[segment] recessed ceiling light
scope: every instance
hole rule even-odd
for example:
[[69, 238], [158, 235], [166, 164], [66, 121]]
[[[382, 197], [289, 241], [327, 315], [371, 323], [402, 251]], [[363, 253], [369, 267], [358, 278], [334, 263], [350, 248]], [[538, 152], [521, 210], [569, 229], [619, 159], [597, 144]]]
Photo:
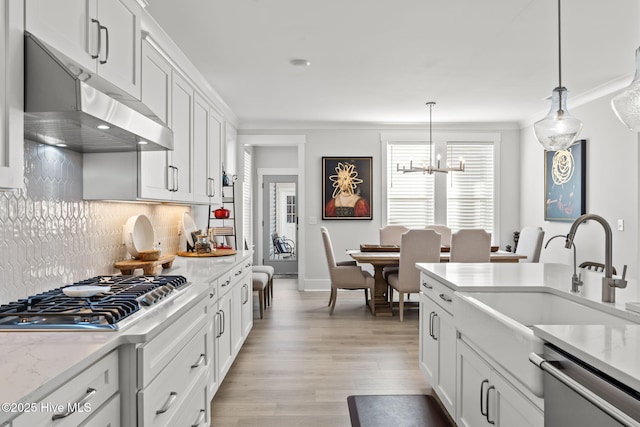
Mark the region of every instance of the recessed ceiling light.
[[63, 148], [68, 146], [66, 145], [68, 144], [63, 143], [59, 143], [55, 144], [55, 146]]
[[310, 61], [309, 61], [305, 59], [297, 58], [299, 59], [293, 59], [289, 61], [292, 66], [299, 67], [306, 67], [310, 66]]
[[109, 125], [101, 124], [97, 126], [98, 129], [105, 130], [110, 129]]
[[147, 141], [143, 140], [139, 140], [138, 143], [140, 145], [147, 145], [148, 143]]

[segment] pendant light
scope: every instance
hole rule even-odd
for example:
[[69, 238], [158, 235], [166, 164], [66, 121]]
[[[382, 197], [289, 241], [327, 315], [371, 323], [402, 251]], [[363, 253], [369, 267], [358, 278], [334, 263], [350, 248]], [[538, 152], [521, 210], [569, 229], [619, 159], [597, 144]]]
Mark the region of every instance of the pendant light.
[[432, 161], [433, 146], [432, 137], [432, 110], [436, 103], [432, 101], [426, 103], [429, 107], [429, 166], [424, 165], [420, 167], [413, 165], [413, 161], [410, 161], [409, 167], [397, 165], [397, 171], [405, 173], [415, 172], [419, 172], [431, 174], [435, 172], [443, 173], [447, 173], [451, 171], [457, 171], [464, 172], [464, 160], [460, 157], [457, 167], [450, 167], [440, 168], [440, 156], [438, 155], [436, 168], [433, 166]]
[[640, 131], [640, 46], [636, 51], [636, 70], [634, 78], [630, 85], [623, 91], [614, 97], [611, 102], [612, 107], [616, 115], [622, 123], [626, 125], [631, 130], [636, 131]]
[[566, 108], [567, 90], [562, 85], [561, 44], [561, 0], [558, 0], [558, 70], [559, 82], [558, 87], [554, 88], [552, 94], [552, 101], [550, 110], [546, 117], [534, 124], [534, 132], [538, 140], [546, 150], [553, 151], [562, 150], [566, 149], [575, 141], [583, 126], [581, 121], [571, 116]]

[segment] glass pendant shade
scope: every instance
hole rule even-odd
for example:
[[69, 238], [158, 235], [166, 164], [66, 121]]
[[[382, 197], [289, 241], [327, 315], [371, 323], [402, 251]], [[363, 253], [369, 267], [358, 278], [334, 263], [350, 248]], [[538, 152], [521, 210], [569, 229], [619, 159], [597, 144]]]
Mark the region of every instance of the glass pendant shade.
[[640, 131], [640, 47], [636, 51], [636, 70], [634, 79], [628, 87], [612, 99], [611, 103], [614, 111], [619, 120], [631, 130], [636, 131]]
[[566, 107], [567, 92], [565, 87], [556, 87], [552, 93], [552, 104], [549, 113], [541, 120], [534, 123], [534, 132], [538, 140], [546, 150], [555, 151], [567, 149], [576, 139], [581, 130], [583, 125], [581, 121], [571, 116]]

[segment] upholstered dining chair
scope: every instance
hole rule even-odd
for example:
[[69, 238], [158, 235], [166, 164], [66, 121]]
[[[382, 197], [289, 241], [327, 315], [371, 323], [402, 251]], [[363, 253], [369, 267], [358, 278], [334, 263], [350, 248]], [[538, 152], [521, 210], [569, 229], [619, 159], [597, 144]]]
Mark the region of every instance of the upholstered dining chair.
[[433, 230], [441, 235], [441, 246], [451, 246], [451, 240], [452, 230], [448, 226], [441, 224], [433, 224], [425, 226], [425, 229], [429, 230]]
[[491, 234], [482, 229], [462, 229], [453, 233], [451, 239], [450, 258], [450, 262], [489, 262], [491, 250]]
[[520, 232], [515, 254], [528, 256], [527, 258], [519, 261], [519, 262], [530, 263], [537, 263], [539, 260], [543, 242], [545, 232], [541, 227], [525, 226]]
[[380, 245], [401, 245], [401, 236], [410, 229], [402, 225], [387, 225], [387, 226], [380, 228]]
[[[374, 295], [374, 286], [375, 282], [373, 276], [368, 272], [363, 270], [357, 265], [355, 261], [336, 262], [334, 253], [329, 233], [326, 227], [321, 227], [321, 232], [330, 274], [331, 286], [331, 290], [329, 304], [330, 308], [330, 313], [333, 313], [337, 297], [337, 289], [364, 289], [365, 297], [365, 304], [369, 303], [369, 290], [373, 299]], [[371, 310], [375, 313], [375, 305], [371, 303]]]
[[400, 258], [399, 269], [397, 273], [388, 274], [387, 282], [390, 287], [389, 297], [391, 302], [393, 302], [393, 289], [399, 293], [399, 313], [400, 321], [403, 321], [404, 309], [404, 294], [419, 293], [420, 289], [420, 274], [415, 264], [419, 262], [440, 262], [440, 256], [441, 236], [433, 230], [413, 229], [403, 234], [400, 247]]
[[[387, 226], [380, 228], [380, 245], [395, 245], [399, 246], [401, 243], [401, 236], [410, 229], [402, 225], [387, 225]], [[399, 267], [390, 265], [383, 268], [383, 278], [386, 280], [389, 274], [393, 273], [397, 273]]]

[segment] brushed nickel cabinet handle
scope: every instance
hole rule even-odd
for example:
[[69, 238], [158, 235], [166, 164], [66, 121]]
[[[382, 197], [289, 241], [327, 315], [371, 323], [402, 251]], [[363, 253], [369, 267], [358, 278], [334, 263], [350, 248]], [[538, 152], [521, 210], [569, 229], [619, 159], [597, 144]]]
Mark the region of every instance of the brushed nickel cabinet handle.
[[156, 414], [162, 414], [168, 411], [173, 404], [174, 404], [178, 394], [175, 392], [170, 392], [169, 398], [168, 399], [164, 406], [160, 409], [156, 411]]
[[200, 411], [199, 415], [194, 424], [191, 425], [191, 427], [197, 427], [203, 422], [205, 418], [206, 412], [205, 410], [200, 410]]
[[200, 356], [198, 360], [197, 360], [195, 364], [191, 365], [191, 369], [193, 369], [197, 368], [203, 364], [206, 359], [206, 355], [204, 354], [200, 354]]
[[67, 411], [63, 413], [53, 415], [51, 420], [56, 420], [65, 418], [74, 413], [77, 408], [82, 408], [97, 392], [97, 390], [92, 388], [88, 388], [84, 397], [78, 401], [74, 404], [69, 406]]

